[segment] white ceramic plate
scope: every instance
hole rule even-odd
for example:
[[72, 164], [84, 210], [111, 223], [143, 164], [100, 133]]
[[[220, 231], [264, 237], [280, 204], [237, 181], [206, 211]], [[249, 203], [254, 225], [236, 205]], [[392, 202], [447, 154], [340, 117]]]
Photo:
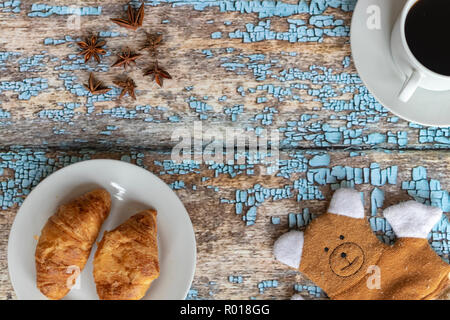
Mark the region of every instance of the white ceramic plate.
[[[351, 27], [351, 42], [352, 54], [355, 65], [362, 80], [368, 89], [379, 102], [396, 115], [409, 121], [429, 126], [450, 127], [450, 91], [431, 91], [419, 88], [407, 103], [400, 102], [397, 96], [406, 78], [399, 73], [391, 57], [390, 48], [390, 39], [393, 26], [398, 15], [406, 2], [406, 0], [358, 0], [353, 15]], [[367, 26], [368, 18], [373, 15], [373, 11], [366, 12], [371, 5], [379, 9], [381, 22], [380, 29], [370, 30]]]
[[[194, 275], [196, 260], [196, 244], [193, 228], [188, 214], [178, 197], [164, 182], [148, 171], [137, 166], [116, 160], [91, 160], [74, 164], [57, 171], [44, 180], [28, 195], [17, 214], [10, 233], [8, 248], [8, 264], [11, 281], [18, 299], [45, 299], [36, 286], [35, 278], [36, 277], [34, 255], [37, 242], [33, 236], [38, 236], [47, 220], [60, 204], [71, 200], [96, 187], [102, 187], [109, 191], [112, 197], [111, 211], [100, 232], [98, 241], [101, 239], [104, 231], [113, 229], [136, 213], [150, 207], [157, 210], [158, 241], [160, 265], [160, 277], [153, 282], [144, 299], [185, 299]], [[97, 246], [94, 245], [89, 259], [76, 285], [64, 299], [98, 299], [92, 273], [93, 269], [92, 260]]]

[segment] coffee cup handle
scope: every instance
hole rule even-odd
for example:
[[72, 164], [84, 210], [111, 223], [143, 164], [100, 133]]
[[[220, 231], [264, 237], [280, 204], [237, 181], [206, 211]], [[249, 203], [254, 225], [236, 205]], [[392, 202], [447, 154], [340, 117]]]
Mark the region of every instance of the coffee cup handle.
[[419, 86], [422, 78], [422, 76], [420, 72], [416, 70], [414, 70], [410, 77], [406, 80], [398, 96], [399, 100], [403, 102], [408, 102]]

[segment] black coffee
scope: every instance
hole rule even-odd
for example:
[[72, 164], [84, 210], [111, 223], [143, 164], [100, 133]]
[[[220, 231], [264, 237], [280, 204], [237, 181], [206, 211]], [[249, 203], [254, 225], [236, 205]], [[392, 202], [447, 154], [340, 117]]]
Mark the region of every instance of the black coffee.
[[450, 76], [450, 0], [418, 0], [416, 4], [411, 8], [407, 17], [405, 27], [406, 40], [410, 49], [418, 61], [430, 70], [443, 75]]

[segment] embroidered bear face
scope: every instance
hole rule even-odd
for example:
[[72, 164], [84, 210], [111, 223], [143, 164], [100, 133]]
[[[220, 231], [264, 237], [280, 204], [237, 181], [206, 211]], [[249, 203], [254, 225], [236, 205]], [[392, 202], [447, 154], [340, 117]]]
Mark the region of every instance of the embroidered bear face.
[[[341, 277], [346, 277], [351, 276], [358, 272], [361, 268], [364, 263], [365, 259], [365, 255], [363, 249], [357, 244], [353, 242], [345, 242], [340, 244], [333, 250], [329, 256], [329, 265], [331, 270], [337, 275]], [[330, 249], [326, 246], [325, 250], [327, 253]], [[344, 239], [344, 235], [340, 235], [340, 239]]]
[[[320, 254], [318, 253], [319, 256], [324, 256], [320, 265], [326, 265], [328, 262], [329, 269], [337, 276], [345, 278], [353, 275], [360, 271], [365, 261], [365, 251], [354, 239], [348, 240], [353, 237], [346, 236], [337, 230], [333, 230], [333, 234], [328, 234], [325, 243], [326, 245], [323, 249], [324, 253]], [[319, 224], [315, 224], [315, 226], [320, 226]]]
[[380, 255], [380, 248], [385, 247], [373, 234], [363, 218], [355, 218], [327, 212], [312, 221], [306, 228], [302, 249], [301, 262], [297, 268], [306, 275], [319, 286], [329, 285], [331, 279], [331, 290], [334, 292], [342, 291], [351, 286], [365, 276], [370, 266], [376, 263]]

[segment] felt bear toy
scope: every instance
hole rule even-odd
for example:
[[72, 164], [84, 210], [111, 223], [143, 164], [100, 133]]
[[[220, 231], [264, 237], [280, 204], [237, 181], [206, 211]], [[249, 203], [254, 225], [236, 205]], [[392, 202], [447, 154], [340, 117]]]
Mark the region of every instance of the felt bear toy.
[[[274, 257], [281, 262], [304, 273], [307, 277], [324, 290], [331, 299], [350, 299], [361, 300], [396, 299], [409, 300], [437, 298], [442, 291], [450, 284], [450, 266], [446, 263], [433, 251], [428, 242], [427, 237], [432, 228], [441, 218], [442, 212], [439, 208], [427, 206], [414, 201], [409, 201], [387, 208], [384, 212], [384, 216], [390, 224], [397, 237], [395, 244], [391, 246], [383, 243], [376, 237], [364, 215], [364, 209], [360, 193], [351, 189], [339, 189], [334, 194], [327, 212], [314, 219], [306, 228], [305, 232], [291, 231], [283, 235], [274, 243]], [[298, 294], [292, 299], [302, 299]]]

